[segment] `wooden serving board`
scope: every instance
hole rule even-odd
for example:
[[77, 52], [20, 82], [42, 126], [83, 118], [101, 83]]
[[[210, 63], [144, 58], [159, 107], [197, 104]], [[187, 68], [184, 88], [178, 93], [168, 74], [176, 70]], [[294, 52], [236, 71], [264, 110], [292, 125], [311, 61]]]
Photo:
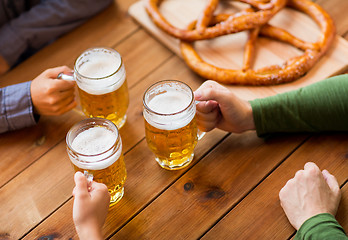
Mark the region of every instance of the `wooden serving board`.
[[[274, 86], [239, 86], [227, 85], [236, 95], [248, 100], [256, 98], [268, 96], [296, 89], [322, 80], [329, 77], [343, 72], [348, 69], [348, 41], [337, 35], [329, 50], [311, 70], [303, 77], [293, 82]], [[197, 41], [194, 46], [202, 58], [206, 61], [220, 67], [235, 69], [241, 69], [243, 59], [244, 47], [247, 37], [247, 32], [242, 32], [220, 37], [210, 40]], [[306, 15], [298, 11], [287, 8], [282, 10], [271, 19], [271, 24], [285, 29], [297, 37], [306, 41], [315, 42], [320, 34], [320, 30], [314, 21]], [[160, 7], [160, 11], [172, 25], [184, 29], [191, 21], [195, 20], [206, 4], [205, 0], [164, 0]], [[276, 64], [281, 64], [289, 58], [302, 54], [301, 51], [289, 45], [269, 39], [259, 38], [257, 44], [256, 55], [253, 68], [257, 69], [264, 66]], [[179, 40], [170, 36], [155, 26], [145, 10], [145, 6], [144, 1], [139, 1], [132, 5], [128, 10], [130, 15], [155, 37], [180, 57]], [[236, 12], [245, 7], [247, 5], [237, 2], [221, 4], [217, 10], [219, 12]]]

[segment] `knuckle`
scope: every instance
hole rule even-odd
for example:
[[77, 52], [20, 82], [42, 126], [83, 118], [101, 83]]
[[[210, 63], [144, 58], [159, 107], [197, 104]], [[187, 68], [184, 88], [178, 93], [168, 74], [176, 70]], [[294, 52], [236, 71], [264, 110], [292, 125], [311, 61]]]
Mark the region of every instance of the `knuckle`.
[[311, 176], [315, 176], [316, 177], [320, 175], [322, 173], [316, 168], [310, 168], [308, 171], [308, 175]]
[[53, 70], [50, 68], [47, 69], [42, 72], [42, 74], [46, 75], [51, 71]]
[[54, 93], [56, 89], [54, 84], [52, 83], [51, 83], [46, 87], [45, 92], [46, 90], [46, 94], [53, 94]]
[[285, 188], [283, 187], [279, 192], [279, 194], [278, 195], [280, 200], [282, 201], [283, 198], [285, 193]]
[[301, 178], [299, 179], [303, 178], [304, 174], [304, 170], [299, 170], [295, 173], [295, 177], [293, 178]]
[[51, 109], [55, 109], [55, 111], [58, 107], [57, 105], [56, 107], [57, 101], [58, 100], [54, 97], [48, 97], [47, 99], [47, 103], [53, 108]]
[[108, 193], [108, 189], [106, 185], [101, 183], [100, 182], [97, 186], [97, 190], [103, 193]]
[[59, 115], [63, 113], [63, 111], [61, 107], [58, 105], [54, 104], [51, 106], [51, 110], [54, 115]]
[[213, 88], [208, 88], [205, 90], [207, 95], [210, 96], [215, 94], [215, 89]]
[[214, 85], [218, 84], [217, 83], [216, 81], [212, 80], [209, 80], [205, 81], [206, 86], [207, 85], [211, 85], [209, 86]]

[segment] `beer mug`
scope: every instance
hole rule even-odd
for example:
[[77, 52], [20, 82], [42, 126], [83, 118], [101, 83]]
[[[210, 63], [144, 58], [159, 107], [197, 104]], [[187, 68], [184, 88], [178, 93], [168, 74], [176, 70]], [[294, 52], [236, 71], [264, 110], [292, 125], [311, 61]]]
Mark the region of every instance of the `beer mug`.
[[192, 160], [194, 156], [194, 149], [198, 140], [205, 134], [198, 131], [195, 117], [196, 111], [196, 105], [192, 89], [186, 84], [182, 82], [174, 80], [165, 80], [156, 83], [149, 87], [144, 94], [143, 99], [143, 114], [145, 122], [145, 131], [147, 143], [152, 152], [155, 154], [155, 158], [161, 167], [170, 170], [180, 169], [186, 167]]
[[118, 202], [122, 197], [124, 193], [124, 184], [127, 175], [122, 150], [122, 143], [120, 135], [116, 126], [111, 121], [100, 118], [89, 118], [79, 122], [72, 127], [67, 134], [66, 138], [67, 150], [69, 158], [74, 168], [75, 172], [80, 171], [95, 181], [106, 185], [111, 196], [110, 206], [112, 206]]
[[119, 129], [125, 124], [126, 118], [126, 113], [129, 102], [129, 96], [126, 78], [126, 71], [120, 54], [113, 49], [107, 48], [91, 48], [82, 53], [77, 59], [74, 66], [74, 76], [70, 76], [65, 74], [59, 74], [58, 78], [66, 80], [74, 80], [77, 82], [81, 106], [82, 110], [87, 117], [95, 117], [104, 118], [112, 121]]

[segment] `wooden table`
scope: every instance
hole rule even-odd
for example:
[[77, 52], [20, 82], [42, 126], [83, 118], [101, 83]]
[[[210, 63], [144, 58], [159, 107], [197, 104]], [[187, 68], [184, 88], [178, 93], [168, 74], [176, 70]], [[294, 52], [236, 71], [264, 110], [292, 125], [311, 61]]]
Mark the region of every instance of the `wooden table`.
[[[121, 130], [128, 176], [123, 199], [109, 212], [103, 231], [105, 238], [118, 239], [291, 239], [295, 233], [280, 206], [278, 194], [283, 185], [308, 161], [313, 161], [322, 169], [327, 169], [337, 177], [343, 193], [337, 216], [338, 221], [348, 232], [348, 135], [343, 133], [313, 134], [298, 134], [279, 136], [266, 140], [258, 138], [254, 131], [241, 134], [231, 134], [218, 130], [211, 131], [197, 144], [194, 160], [190, 166], [180, 171], [168, 171], [160, 168], [146, 144], [142, 111], [142, 94], [150, 84], [162, 79], [181, 79], [195, 89], [204, 81], [187, 68], [182, 60], [152, 37], [127, 15], [127, 9], [137, 0], [119, 0], [103, 12], [72, 32], [64, 36], [0, 78], [0, 85], [4, 86], [32, 79], [47, 68], [62, 65], [72, 66], [76, 57], [85, 49], [96, 46], [109, 46], [120, 52], [126, 65], [130, 95], [127, 123]], [[37, 126], [0, 135], [0, 239], [78, 239], [72, 220], [73, 190], [73, 171], [66, 152], [65, 135], [72, 125], [85, 117], [75, 110], [58, 117], [42, 117]], [[348, 39], [348, 19], [346, 15], [348, 1], [336, 0], [315, 0], [332, 15], [336, 23], [338, 34]]]

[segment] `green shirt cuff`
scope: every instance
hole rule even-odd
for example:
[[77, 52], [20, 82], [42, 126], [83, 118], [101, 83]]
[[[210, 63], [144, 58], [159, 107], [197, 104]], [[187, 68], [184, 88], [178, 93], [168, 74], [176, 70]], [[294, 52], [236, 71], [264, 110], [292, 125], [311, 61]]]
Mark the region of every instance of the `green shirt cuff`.
[[300, 228], [297, 233], [294, 240], [314, 240], [318, 239], [319, 240], [323, 239], [328, 240], [347, 240], [348, 238], [343, 228], [339, 225], [334, 216], [328, 213], [323, 213], [314, 216], [305, 221]]

